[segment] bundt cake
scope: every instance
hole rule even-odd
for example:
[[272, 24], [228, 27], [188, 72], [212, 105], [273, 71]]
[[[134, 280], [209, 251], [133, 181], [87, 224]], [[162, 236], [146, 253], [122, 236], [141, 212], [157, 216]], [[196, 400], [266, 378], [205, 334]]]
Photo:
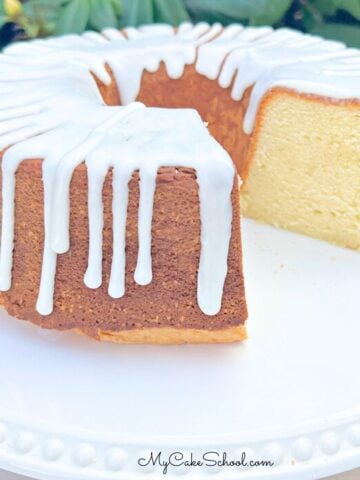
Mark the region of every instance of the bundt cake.
[[176, 28], [166, 25], [153, 25], [119, 31], [114, 29], [13, 44], [0, 55], [0, 147], [2, 154], [2, 226], [0, 264], [1, 304], [14, 316], [50, 329], [71, 329], [100, 339], [141, 343], [220, 342], [239, 340], [247, 336], [244, 323], [247, 317], [241, 259], [239, 197], [241, 176], [244, 182], [241, 188], [242, 212], [249, 217], [360, 251], [360, 52], [345, 45], [286, 29], [259, 28], [185, 23]]

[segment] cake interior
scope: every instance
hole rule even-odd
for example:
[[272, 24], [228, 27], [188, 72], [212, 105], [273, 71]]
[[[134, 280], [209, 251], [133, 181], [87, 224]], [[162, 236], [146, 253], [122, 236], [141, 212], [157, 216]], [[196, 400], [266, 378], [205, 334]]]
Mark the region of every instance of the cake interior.
[[265, 101], [258, 120], [260, 129], [246, 183], [242, 193], [242, 207], [244, 214], [257, 220], [334, 243], [341, 246], [360, 250], [360, 112], [358, 106], [339, 102], [322, 101], [317, 98], [276, 90]]
[[133, 278], [137, 259], [138, 245], [139, 174], [135, 172], [129, 184], [128, 212], [126, 226], [126, 288], [124, 297], [117, 299], [110, 298], [107, 290], [112, 262], [112, 171], [107, 174], [103, 190], [104, 214], [103, 245], [103, 282], [99, 289], [90, 289], [84, 284], [83, 277], [88, 264], [87, 173], [84, 163], [76, 168], [71, 181], [70, 236], [71, 247], [69, 251], [59, 256], [55, 281], [54, 303], [55, 307], [51, 315], [41, 315], [35, 310], [41, 270], [44, 238], [43, 217], [43, 186], [40, 160], [25, 160], [16, 172], [15, 243], [13, 262], [13, 280], [11, 290], [0, 293], [0, 300], [10, 314], [18, 318], [29, 320], [42, 327], [60, 330], [74, 330], [95, 338], [130, 343], [176, 343], [225, 342], [243, 339], [246, 335], [244, 323], [247, 316], [241, 262], [240, 218], [238, 183], [235, 179], [232, 196], [233, 212], [232, 234], [229, 248], [228, 273], [225, 282], [221, 311], [217, 315], [208, 316], [201, 311], [197, 303], [197, 272], [200, 248], [200, 221], [198, 187], [195, 173], [192, 169], [161, 167], [157, 176], [152, 227], [152, 259], [153, 281], [147, 285], [138, 285]]
[[[338, 100], [300, 93], [279, 87], [271, 89], [263, 99], [258, 113], [254, 130], [250, 136], [245, 134], [242, 127], [251, 89], [248, 89], [241, 101], [231, 100], [231, 86], [225, 89], [220, 87], [217, 81], [210, 80], [196, 72], [194, 66], [188, 66], [179, 80], [169, 79], [163, 66], [155, 73], [144, 72], [138, 100], [148, 105], [174, 108], [189, 107], [197, 109], [213, 135], [232, 156], [237, 169], [244, 181], [241, 196], [243, 214], [258, 221], [334, 243], [340, 246], [360, 250], [360, 102], [356, 100]], [[118, 99], [118, 94], [109, 92], [108, 100]]]

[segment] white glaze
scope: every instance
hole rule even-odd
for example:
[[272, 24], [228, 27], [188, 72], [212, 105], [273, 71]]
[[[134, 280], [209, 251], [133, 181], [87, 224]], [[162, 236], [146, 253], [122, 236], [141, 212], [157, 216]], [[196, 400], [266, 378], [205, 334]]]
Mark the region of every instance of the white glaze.
[[[197, 172], [200, 200], [202, 245], [198, 273], [198, 304], [204, 313], [212, 315], [220, 311], [223, 286], [226, 275], [232, 211], [230, 198], [235, 172], [229, 156], [209, 135], [198, 114], [192, 110], [145, 109], [142, 104], [134, 103], [126, 107], [111, 107], [104, 105], [97, 91], [95, 82], [82, 65], [72, 64], [70, 70], [60, 73], [55, 63], [44, 72], [41, 61], [33, 65], [23, 65], [21, 102], [17, 97], [1, 97], [0, 143], [2, 147], [14, 144], [7, 149], [3, 157], [3, 214], [2, 245], [0, 259], [0, 288], [7, 291], [11, 286], [12, 254], [14, 230], [14, 202], [15, 172], [21, 161], [28, 158], [43, 158], [44, 208], [44, 226], [45, 236], [42, 269], [37, 307], [39, 314], [46, 315], [52, 313], [57, 255], [69, 251], [70, 184], [74, 169], [84, 160], [88, 171], [89, 247], [88, 267], [83, 281], [90, 288], [98, 288], [102, 283], [102, 230], [103, 226], [102, 187], [108, 169], [113, 168], [113, 254], [108, 292], [111, 297], [119, 298], [125, 294], [125, 234], [127, 207], [128, 183], [134, 171], [139, 169], [140, 179], [139, 231], [139, 252], [134, 278], [139, 285], [146, 285], [152, 281], [151, 252], [151, 235], [152, 209], [157, 171], [161, 166], [182, 166], [194, 168]], [[15, 69], [11, 62], [7, 62], [5, 79], [2, 86], [5, 92], [5, 82], [10, 93]], [[14, 120], [19, 128], [13, 130], [12, 118], [13, 110], [23, 109], [35, 104], [37, 108]], [[32, 83], [35, 78], [41, 95], [33, 91]], [[61, 85], [62, 93], [57, 97]]]
[[[244, 92], [247, 88], [257, 84], [274, 86], [279, 85], [300, 91], [337, 98], [359, 98], [360, 70], [360, 54], [358, 50], [346, 49], [342, 43], [324, 40], [318, 37], [304, 34], [285, 28], [273, 31], [270, 27], [251, 27], [245, 28], [240, 25], [231, 25], [223, 29], [218, 23], [211, 26], [203, 22], [196, 25], [184, 23], [175, 31], [169, 25], [147, 25], [138, 29], [131, 27], [125, 29], [123, 34], [113, 29], [105, 29], [104, 36], [109, 42], [104, 42], [98, 34], [92, 35], [87, 32], [81, 36], [70, 35], [48, 40], [38, 40], [25, 44], [16, 44], [6, 49], [5, 53], [20, 57], [22, 62], [27, 56], [33, 58], [38, 56], [56, 58], [59, 63], [71, 60], [84, 65], [107, 85], [111, 80], [105, 68], [107, 62], [114, 73], [120, 91], [123, 105], [136, 100], [144, 70], [155, 71], [159, 68], [160, 62], [164, 62], [169, 78], [180, 78], [186, 65], [194, 63], [197, 71], [211, 79], [218, 79], [220, 86], [227, 88], [233, 83], [231, 94], [234, 100], [240, 100]], [[251, 134], [258, 108], [266, 91], [262, 88], [253, 89], [251, 101], [252, 106], [244, 120], [244, 129], [246, 133]], [[341, 73], [342, 64], [351, 56], [352, 80], [346, 72]], [[287, 78], [289, 69], [298, 72], [296, 77]], [[320, 62], [322, 66], [321, 72], [319, 68]]]
[[[3, 209], [0, 260], [0, 290], [8, 290], [11, 285], [12, 254], [14, 237], [14, 204], [15, 172], [21, 161], [27, 158], [43, 158], [45, 243], [37, 309], [43, 315], [52, 313], [57, 254], [65, 253], [70, 248], [69, 227], [69, 188], [74, 169], [85, 160], [88, 173], [89, 259], [84, 281], [89, 288], [98, 288], [102, 282], [102, 185], [109, 169], [113, 168], [113, 255], [108, 292], [111, 297], [119, 298], [125, 294], [125, 236], [128, 183], [135, 169], [140, 172], [139, 249], [134, 279], [141, 286], [152, 281], [151, 254], [151, 232], [152, 210], [157, 170], [161, 166], [186, 166], [196, 169], [199, 186], [201, 221], [201, 250], [198, 277], [198, 303], [202, 311], [210, 315], [219, 312], [227, 265], [227, 258], [231, 227], [231, 206], [230, 197], [234, 173], [230, 158], [208, 135], [197, 114], [189, 110], [144, 109], [141, 104], [132, 103], [138, 95], [144, 70], [155, 72], [163, 61], [169, 78], [180, 78], [186, 65], [194, 64], [197, 72], [211, 79], [217, 79], [221, 87], [226, 88], [232, 84], [232, 97], [239, 101], [248, 87], [253, 87], [244, 121], [244, 132], [251, 134], [262, 98], [271, 87], [282, 86], [303, 92], [340, 98], [360, 98], [360, 56], [358, 50], [346, 49], [344, 45], [285, 29], [274, 31], [269, 27], [245, 28], [240, 25], [231, 25], [223, 29], [220, 25], [183, 23], [176, 31], [168, 25], [153, 25], [136, 28], [130, 27], [121, 32], [108, 27], [102, 34], [94, 32], [15, 44], [0, 55], [0, 149], [8, 147], [3, 158]], [[90, 71], [102, 82], [108, 85], [111, 81], [106, 65], [114, 74], [125, 107], [111, 107], [104, 104]]]
[[[109, 84], [110, 78], [105, 68], [107, 62], [113, 71], [120, 90], [123, 104], [127, 104], [135, 99], [139, 91], [143, 70], [156, 71], [163, 60], [170, 78], [180, 78], [186, 65], [194, 63], [197, 50], [196, 71], [212, 79], [218, 78], [220, 86], [227, 88], [234, 81], [231, 96], [236, 100], [240, 100], [246, 88], [258, 83], [268, 84], [273, 74], [277, 84], [302, 91], [304, 87], [303, 77], [312, 78], [311, 84], [307, 81], [306, 92], [338, 98], [359, 98], [360, 56], [358, 51], [352, 50], [353, 79], [344, 81], [345, 74], [334, 74], [331, 68], [335, 65], [339, 65], [352, 52], [339, 42], [326, 41], [318, 37], [303, 34], [287, 29], [281, 29], [274, 31], [269, 27], [245, 28], [240, 25], [231, 25], [223, 29], [218, 23], [210, 27], [206, 22], [195, 25], [184, 23], [175, 31], [167, 25], [150, 25], [136, 29], [132, 27], [125, 29], [126, 41], [125, 36], [111, 29], [105, 30], [105, 37], [112, 40], [106, 43], [94, 36], [90, 37], [88, 32], [81, 36], [68, 35], [50, 40], [37, 40], [26, 45], [17, 44], [8, 48], [5, 52], [23, 57], [27, 53], [33, 57], [37, 55], [50, 55], [63, 62], [72, 59], [86, 66], [105, 83]], [[245, 119], [244, 126], [245, 133], [250, 133], [255, 120], [257, 110], [265, 92], [259, 88], [263, 93], [252, 98], [253, 107], [251, 118]], [[291, 71], [297, 71], [298, 82], [295, 78], [288, 79], [287, 65]], [[319, 61], [324, 66], [319, 75]]]

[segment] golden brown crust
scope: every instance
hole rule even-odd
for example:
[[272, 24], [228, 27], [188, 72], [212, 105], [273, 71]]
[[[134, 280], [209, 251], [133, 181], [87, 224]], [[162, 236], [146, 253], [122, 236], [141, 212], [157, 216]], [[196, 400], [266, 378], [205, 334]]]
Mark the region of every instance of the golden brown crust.
[[118, 332], [117, 333], [99, 331], [99, 339], [110, 341], [117, 343], [125, 343], [130, 344], [135, 343], [158, 344], [172, 344], [195, 343], [228, 343], [245, 340], [247, 336], [245, 324], [238, 326], [217, 330], [191, 329], [185, 328], [183, 329], [167, 327], [152, 329], [142, 329]]
[[[42, 257], [43, 230], [42, 221], [43, 215], [41, 169], [41, 160], [24, 161], [17, 171], [15, 239], [13, 282], [11, 290], [0, 294], [0, 302], [14, 316], [27, 319], [43, 327], [64, 330], [76, 330], [96, 338], [125, 343], [147, 343], [222, 342], [240, 340], [246, 337], [244, 322], [247, 316], [241, 260], [239, 213], [239, 192], [236, 184], [233, 193], [233, 224], [228, 264], [229, 272], [225, 283], [222, 310], [218, 315], [211, 317], [204, 315], [198, 308], [196, 298], [196, 275], [200, 245], [199, 241], [200, 231], [197, 185], [194, 171], [187, 169], [161, 169], [158, 176], [154, 210], [153, 235], [153, 261], [154, 279], [151, 285], [140, 287], [133, 280], [137, 251], [138, 175], [131, 179], [127, 230], [126, 296], [121, 300], [112, 300], [107, 293], [112, 249], [111, 208], [111, 173], [107, 177], [103, 193], [105, 210], [103, 278], [103, 286], [96, 290], [87, 289], [83, 283], [87, 260], [88, 237], [87, 216], [87, 183], [86, 170], [83, 164], [75, 170], [71, 186], [71, 248], [69, 253], [59, 256], [56, 280], [54, 313], [46, 318], [37, 314], [35, 308]], [[281, 87], [271, 89], [265, 96], [260, 106], [253, 134], [249, 136], [243, 133], [242, 125], [251, 90], [249, 88], [240, 102], [231, 99], [231, 86], [224, 90], [218, 83], [198, 74], [193, 65], [186, 66], [183, 76], [177, 80], [169, 79], [163, 64], [156, 73], [144, 72], [138, 100], [149, 106], [166, 107], [189, 107], [197, 109], [213, 135], [231, 155], [242, 177], [246, 179], [254, 154], [267, 104], [278, 95], [289, 95], [305, 97], [311, 101], [341, 104], [358, 108], [359, 100], [338, 100], [300, 93]], [[97, 82], [106, 104], [118, 105], [121, 97], [111, 70], [107, 68], [113, 82], [108, 87]]]
[[[232, 195], [233, 213], [232, 233], [228, 261], [228, 274], [225, 282], [221, 312], [213, 317], [202, 313], [197, 304], [197, 271], [200, 249], [200, 227], [198, 189], [195, 171], [183, 168], [161, 168], [158, 175], [154, 206], [152, 237], [153, 282], [146, 286], [138, 286], [133, 279], [137, 254], [137, 217], [139, 194], [137, 173], [130, 182], [126, 246], [126, 292], [123, 298], [115, 300], [110, 298], [107, 292], [112, 255], [111, 172], [107, 176], [104, 187], [103, 286], [93, 291], [82, 282], [87, 263], [88, 243], [87, 208], [87, 175], [85, 166], [81, 165], [75, 170], [71, 184], [70, 252], [58, 256], [53, 313], [43, 317], [35, 311], [42, 259], [43, 231], [43, 201], [41, 160], [26, 160], [19, 166], [16, 176], [15, 239], [12, 289], [0, 294], [0, 303], [15, 317], [28, 320], [43, 327], [61, 330], [76, 330], [93, 337], [121, 342], [164, 343], [235, 341], [245, 337], [244, 323], [247, 317], [242, 266], [238, 183], [236, 178]], [[186, 67], [184, 75], [180, 80], [169, 80], [163, 65], [156, 74], [144, 73], [139, 100], [150, 106], [183, 107], [195, 107], [209, 124], [210, 132], [236, 157], [238, 169], [246, 155], [248, 140], [239, 127], [247, 104], [248, 92], [244, 102], [233, 102], [228, 91], [221, 89], [216, 83], [198, 75], [193, 66]], [[119, 95], [114, 79], [110, 86], [98, 85], [107, 104], [119, 104]]]
[[11, 290], [0, 294], [0, 303], [15, 317], [29, 320], [43, 327], [64, 330], [76, 328], [93, 337], [98, 337], [98, 331], [115, 332], [148, 328], [170, 327], [215, 330], [237, 326], [244, 323], [247, 316], [241, 263], [239, 193], [236, 183], [233, 192], [233, 222], [227, 275], [224, 290], [222, 311], [213, 317], [202, 313], [197, 304], [197, 270], [200, 248], [200, 231], [198, 187], [194, 170], [184, 168], [163, 168], [159, 171], [155, 196], [152, 234], [153, 280], [149, 286], [138, 286], [133, 279], [137, 255], [137, 216], [139, 195], [138, 174], [135, 173], [129, 185], [129, 202], [127, 228], [126, 294], [123, 298], [115, 300], [110, 298], [107, 291], [112, 256], [111, 171], [107, 176], [103, 192], [104, 209], [103, 270], [103, 286], [93, 291], [84, 285], [83, 278], [87, 264], [88, 242], [87, 207], [87, 177], [85, 165], [81, 165], [75, 171], [71, 182], [70, 251], [58, 257], [54, 302], [54, 312], [48, 316], [41, 316], [35, 311], [42, 259], [43, 229], [43, 197], [40, 159], [22, 162], [16, 174], [15, 241], [13, 268], [13, 281]]
[[231, 156], [240, 175], [242, 175], [243, 163], [246, 160], [250, 137], [244, 133], [242, 128], [243, 120], [248, 105], [251, 88], [246, 91], [241, 101], [234, 101], [231, 97], [232, 85], [225, 89], [219, 86], [218, 82], [199, 75], [196, 71], [194, 65], [187, 65], [181, 78], [175, 80], [168, 77], [163, 63], [157, 72], [153, 73], [145, 71], [142, 78], [141, 91], [136, 100], [143, 102], [148, 106], [176, 108], [193, 108], [197, 110], [205, 122], [207, 122], [209, 131]]
[[244, 183], [241, 188], [246, 189], [246, 180], [249, 174], [249, 171], [252, 164], [257, 146], [257, 141], [265, 119], [265, 113], [268, 105], [278, 97], [279, 100], [285, 96], [291, 96], [297, 98], [301, 98], [311, 102], [316, 102], [324, 104], [339, 105], [345, 105], [349, 108], [360, 108], [360, 100], [356, 99], [337, 99], [329, 97], [325, 97], [314, 94], [299, 92], [289, 88], [283, 87], [273, 87], [265, 94], [259, 106], [253, 131], [248, 141], [246, 155], [241, 164], [241, 177]]
[[[137, 98], [148, 106], [153, 106], [175, 108], [195, 108], [200, 114], [203, 120], [208, 123], [209, 131], [231, 156], [241, 177], [245, 181], [247, 177], [261, 128], [267, 104], [275, 97], [281, 95], [291, 95], [296, 97], [305, 98], [310, 101], [340, 105], [345, 105], [351, 108], [359, 108], [360, 103], [359, 99], [338, 99], [300, 92], [284, 87], [275, 87], [270, 89], [261, 101], [257, 115], [254, 129], [251, 135], [245, 134], [242, 127], [244, 118], [249, 102], [252, 87], [246, 90], [241, 101], [234, 101], [231, 97], [232, 84], [227, 88], [220, 87], [217, 81], [211, 80], [197, 73], [194, 65], [187, 65], [181, 78], [176, 80], [168, 78], [164, 64], [163, 63], [155, 74], [145, 71], [142, 78], [141, 90]], [[120, 98], [115, 87], [113, 93], [108, 92], [108, 101], [114, 102]]]

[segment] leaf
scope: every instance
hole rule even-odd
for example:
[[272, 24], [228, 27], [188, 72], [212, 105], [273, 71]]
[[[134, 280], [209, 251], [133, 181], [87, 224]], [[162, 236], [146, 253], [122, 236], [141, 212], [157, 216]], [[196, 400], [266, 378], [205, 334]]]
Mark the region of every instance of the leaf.
[[250, 17], [249, 22], [250, 25], [273, 25], [280, 21], [290, 6], [293, 0], [271, 0], [273, 1], [264, 2], [268, 4], [267, 5], [263, 12], [256, 13], [256, 14]]
[[190, 17], [186, 10], [182, 0], [154, 0], [155, 22], [164, 22], [176, 26], [185, 21], [189, 21]]
[[4, 8], [3, 2], [0, 0], [0, 26], [1, 26], [5, 23], [6, 19], [6, 16]]
[[203, 11], [205, 12], [201, 12], [193, 13], [195, 12], [190, 12], [190, 17], [192, 22], [195, 23], [201, 21], [206, 22], [210, 24], [212, 24], [216, 22], [219, 22], [224, 26], [234, 23], [234, 19], [223, 14], [209, 11]]
[[327, 38], [344, 42], [347, 46], [352, 47], [360, 48], [360, 27], [352, 25], [343, 24], [335, 23], [328, 23], [326, 24], [319, 25], [314, 28], [310, 30], [310, 33], [316, 34]]
[[114, 11], [117, 16], [120, 16], [122, 13], [122, 1], [120, 0], [110, 0], [111, 3], [113, 7]]
[[56, 34], [77, 33], [82, 33], [86, 28], [89, 19], [90, 9], [90, 4], [89, 0], [70, 0], [66, 5], [62, 7], [57, 23], [56, 28]]
[[199, 17], [199, 12], [203, 12], [207, 11], [224, 15], [233, 19], [234, 20], [251, 20], [252, 23], [258, 23], [261, 21], [265, 21], [272, 24], [280, 20], [291, 5], [291, 0], [205, 0], [185, 0], [186, 6], [192, 15]]
[[59, 13], [60, 8], [64, 2], [64, 0], [29, 0], [23, 4], [23, 14], [19, 22], [21, 26], [25, 29], [27, 35], [32, 38], [39, 35], [42, 36], [48, 35], [54, 33], [55, 28]]
[[58, 18], [60, 7], [64, 4], [64, 0], [29, 0], [23, 3], [23, 11], [26, 16], [30, 19], [42, 18], [48, 20], [54, 20]]
[[358, 20], [360, 20], [360, 0], [332, 0], [333, 2], [338, 8], [346, 11]]
[[334, 0], [312, 0], [312, 4], [314, 8], [320, 15], [325, 16], [334, 16], [337, 10], [337, 7]]
[[116, 27], [118, 23], [116, 8], [112, 0], [90, 0], [90, 8], [89, 21], [90, 27], [96, 30], [101, 30], [106, 27]]
[[123, 8], [123, 15], [120, 24], [122, 26], [134, 26], [151, 23], [154, 21], [154, 15], [153, 0], [122, 0]]

